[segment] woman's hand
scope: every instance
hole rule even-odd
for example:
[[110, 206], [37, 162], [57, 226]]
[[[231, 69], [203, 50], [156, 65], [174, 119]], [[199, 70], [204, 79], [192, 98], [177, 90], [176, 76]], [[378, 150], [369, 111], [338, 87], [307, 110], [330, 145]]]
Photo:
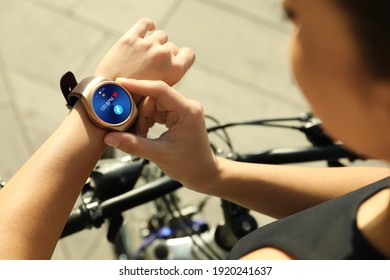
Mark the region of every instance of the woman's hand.
[[[179, 81], [194, 62], [195, 58], [194, 52], [189, 48], [180, 48], [168, 40], [167, 34], [161, 30], [155, 30], [155, 23], [150, 19], [141, 19], [125, 34], [124, 34], [105, 56], [97, 67], [95, 74], [101, 76], [114, 80], [118, 77], [122, 77], [138, 79], [161, 80], [172, 86]], [[150, 31], [154, 31], [151, 35], [146, 36]]]
[[[126, 79], [117, 79], [121, 84], [131, 92], [146, 97], [144, 105], [140, 108], [137, 131], [142, 130], [139, 134], [109, 132], [105, 138], [105, 143], [120, 149], [125, 152], [146, 158], [154, 162], [169, 176], [189, 187], [199, 191], [206, 192], [208, 187], [218, 175], [218, 169], [215, 158], [211, 151], [203, 115], [203, 109], [199, 103], [187, 99], [167, 84], [160, 81], [145, 81]], [[148, 128], [156, 122], [166, 124], [167, 130], [158, 139], [149, 139], [145, 138]]]

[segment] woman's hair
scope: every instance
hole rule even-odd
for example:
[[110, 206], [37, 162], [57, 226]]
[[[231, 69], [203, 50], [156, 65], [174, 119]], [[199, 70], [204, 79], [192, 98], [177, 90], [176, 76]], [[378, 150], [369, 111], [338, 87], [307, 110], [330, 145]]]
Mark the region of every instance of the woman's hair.
[[390, 0], [334, 0], [351, 16], [352, 28], [356, 38], [365, 63], [369, 71], [375, 78], [384, 79], [390, 79]]

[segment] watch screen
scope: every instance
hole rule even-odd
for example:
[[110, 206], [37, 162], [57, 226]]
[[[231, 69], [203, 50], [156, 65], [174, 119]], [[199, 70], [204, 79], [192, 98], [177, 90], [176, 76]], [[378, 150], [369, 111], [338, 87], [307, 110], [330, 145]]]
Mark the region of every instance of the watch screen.
[[103, 121], [107, 123], [116, 125], [121, 123], [125, 121], [130, 115], [132, 110], [132, 104], [129, 96], [125, 90], [121, 87], [115, 84], [104, 84], [97, 89], [94, 93], [92, 101], [92, 105], [96, 115]]

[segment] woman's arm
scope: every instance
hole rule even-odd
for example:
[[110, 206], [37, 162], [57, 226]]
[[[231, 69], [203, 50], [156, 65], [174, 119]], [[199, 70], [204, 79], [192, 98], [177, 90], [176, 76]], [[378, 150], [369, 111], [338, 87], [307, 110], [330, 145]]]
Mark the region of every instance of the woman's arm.
[[68, 216], [82, 188], [94, 166], [105, 148], [103, 141], [105, 131], [92, 124], [81, 103], [78, 102], [74, 108], [59, 127], [53, 134], [24, 165], [6, 185], [0, 192], [0, 239], [4, 241], [0, 243], [0, 259], [46, 259], [50, 258], [58, 240]]
[[[90, 120], [82, 104], [78, 102], [63, 122], [51, 136], [10, 180], [0, 192], [0, 249], [0, 259], [46, 259], [50, 258], [70, 212], [83, 186], [106, 146], [103, 142], [105, 131], [95, 126]], [[148, 32], [155, 29], [154, 23], [149, 19], [142, 19], [137, 23], [123, 36], [117, 42], [103, 59], [96, 70], [96, 74], [113, 79], [118, 76], [152, 79], [161, 79], [172, 84], [179, 81], [192, 64], [194, 60], [194, 53], [188, 48], [179, 48], [169, 42], [165, 32], [157, 30], [151, 36], [146, 36]], [[139, 102], [142, 97], [134, 97]]]
[[390, 175], [389, 169], [383, 168], [349, 167], [345, 168], [314, 168], [241, 163], [218, 158], [212, 154], [209, 143], [201, 105], [191, 100], [187, 100], [173, 89], [160, 82], [125, 80], [121, 79], [120, 82], [131, 91], [148, 97], [147, 106], [143, 107], [145, 123], [164, 122], [169, 129], [157, 139], [150, 139], [125, 133], [109, 133], [105, 138], [106, 143], [119, 148], [126, 152], [144, 157], [156, 162], [165, 173], [174, 178], [193, 190], [224, 198], [254, 210], [276, 217], [282, 217], [343, 194]]
[[384, 178], [390, 175], [390, 170], [387, 168], [375, 167], [339, 167], [331, 168], [292, 166], [293, 165], [276, 165], [254, 164], [236, 162], [223, 159], [218, 159], [219, 171], [217, 177], [218, 179], [213, 181], [213, 185], [209, 188], [211, 193], [242, 205], [248, 208], [276, 218], [280, 218], [297, 212], [325, 201], [339, 196]]

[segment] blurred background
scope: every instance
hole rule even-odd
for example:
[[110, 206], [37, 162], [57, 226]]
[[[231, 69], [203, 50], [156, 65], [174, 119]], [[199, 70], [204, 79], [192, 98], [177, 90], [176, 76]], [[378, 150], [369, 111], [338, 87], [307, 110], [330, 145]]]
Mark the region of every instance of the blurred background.
[[[284, 19], [277, 0], [109, 0], [0, 0], [0, 126], [2, 131], [0, 150], [0, 177], [6, 180], [10, 178], [22, 164], [54, 130], [68, 113], [59, 86], [59, 79], [64, 72], [71, 70], [79, 78], [91, 75], [102, 57], [123, 33], [142, 17], [149, 17], [155, 20], [158, 28], [168, 32], [170, 40], [181, 46], [193, 47], [197, 57], [195, 64], [185, 77], [176, 87], [183, 95], [201, 102], [204, 106], [205, 113], [213, 116], [223, 123], [261, 118], [290, 117], [308, 111], [308, 107], [293, 82], [288, 63], [288, 42], [291, 26]], [[258, 151], [276, 147], [302, 146], [306, 144], [304, 137], [294, 132], [268, 128], [244, 127], [230, 130], [236, 150], [241, 152]], [[113, 257], [111, 248], [105, 238], [106, 230], [102, 229], [85, 231], [60, 241], [52, 259], [109, 259]], [[135, 225], [140, 222], [135, 218], [129, 222]], [[187, 196], [192, 197], [197, 195], [188, 191]], [[40, 188], [32, 184], [31, 188]]]

